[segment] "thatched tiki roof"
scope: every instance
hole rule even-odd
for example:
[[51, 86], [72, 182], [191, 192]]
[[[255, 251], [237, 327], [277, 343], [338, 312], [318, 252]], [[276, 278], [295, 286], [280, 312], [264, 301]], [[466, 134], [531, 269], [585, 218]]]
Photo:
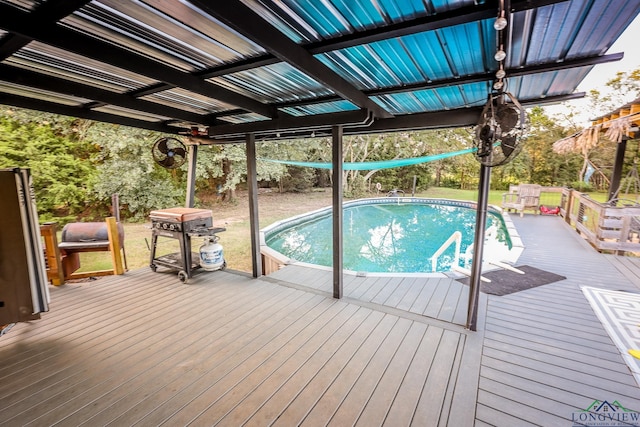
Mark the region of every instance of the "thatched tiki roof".
[[626, 139], [632, 139], [637, 138], [640, 134], [637, 129], [640, 124], [640, 98], [637, 99], [623, 106], [608, 114], [596, 119], [592, 122], [592, 126], [570, 136], [557, 141], [553, 145], [554, 152], [561, 154], [573, 152], [577, 152], [585, 154], [597, 145], [599, 138], [600, 132], [605, 132], [604, 136], [611, 141], [619, 143]]

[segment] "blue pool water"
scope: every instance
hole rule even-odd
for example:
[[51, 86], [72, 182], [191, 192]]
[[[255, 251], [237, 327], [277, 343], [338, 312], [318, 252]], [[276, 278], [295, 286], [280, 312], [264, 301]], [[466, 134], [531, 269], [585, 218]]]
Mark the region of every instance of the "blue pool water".
[[[431, 257], [446, 240], [457, 230], [462, 234], [461, 252], [463, 256], [473, 242], [475, 226], [476, 211], [473, 203], [433, 199], [368, 199], [344, 204], [344, 268], [348, 270], [368, 272], [432, 272]], [[266, 246], [294, 260], [324, 266], [332, 266], [332, 225], [331, 208], [281, 222], [264, 230]], [[498, 212], [488, 211], [486, 229], [492, 251], [509, 251], [511, 242], [502, 217]], [[450, 270], [455, 257], [455, 245], [451, 245], [438, 259], [436, 271], [441, 272]]]

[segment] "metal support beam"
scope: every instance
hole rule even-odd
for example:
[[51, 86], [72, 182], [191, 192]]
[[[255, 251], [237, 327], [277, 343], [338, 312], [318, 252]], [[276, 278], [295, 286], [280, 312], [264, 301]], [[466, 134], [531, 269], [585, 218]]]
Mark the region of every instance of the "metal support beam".
[[189, 145], [188, 171], [187, 178], [186, 198], [185, 207], [190, 208], [194, 208], [195, 194], [195, 189], [196, 171], [197, 161], [198, 145]]
[[610, 201], [619, 194], [619, 192], [622, 176], [622, 170], [624, 162], [624, 158], [626, 149], [627, 140], [623, 139], [620, 143], [617, 144], [614, 164], [608, 196], [608, 200]]
[[279, 59], [290, 64], [297, 69], [321, 83], [331, 90], [360, 108], [371, 111], [377, 118], [390, 118], [394, 116], [365, 95], [350, 82], [311, 54], [301, 46], [266, 21], [263, 17], [239, 0], [230, 0], [214, 2], [199, 0], [190, 0], [193, 4], [231, 28], [259, 45]]
[[474, 247], [469, 290], [469, 296], [467, 318], [466, 328], [475, 332], [477, 327], [478, 304], [482, 269], [483, 251], [485, 236], [485, 224], [486, 224], [491, 168], [483, 165], [481, 165], [480, 173], [476, 221], [474, 240]]
[[[497, 0], [481, 2], [476, 2], [471, 6], [466, 6], [447, 11], [442, 11], [381, 26], [333, 37], [302, 45], [311, 55], [317, 55], [342, 49], [347, 49], [358, 45], [375, 43], [381, 41], [429, 31], [433, 31], [448, 27], [467, 24], [493, 18], [496, 16]], [[243, 59], [232, 63], [228, 63], [198, 72], [198, 75], [204, 78], [212, 78], [266, 66], [279, 62], [278, 58], [272, 54], [268, 53], [262, 55]], [[513, 0], [511, 4], [511, 12], [520, 12], [565, 2], [569, 0]]]
[[[28, 70], [5, 64], [0, 64], [0, 73], [3, 81], [46, 91], [67, 95], [73, 97], [80, 96], [94, 101], [101, 105], [116, 105], [131, 110], [143, 112], [158, 116], [170, 117], [192, 123], [208, 125], [213, 120], [207, 115], [194, 113], [178, 108], [136, 98], [128, 94], [121, 94], [111, 90], [107, 90], [39, 72]], [[83, 107], [95, 108], [96, 104], [87, 104]]]
[[81, 33], [53, 22], [34, 23], [31, 14], [13, 6], [0, 3], [0, 27], [6, 31], [16, 34], [25, 39], [34, 40], [89, 58], [141, 74], [156, 80], [170, 84], [256, 113], [271, 118], [278, 116], [276, 109], [254, 99], [210, 82], [189, 73], [184, 72], [168, 65], [105, 41]]
[[342, 156], [343, 146], [343, 130], [342, 126], [334, 126], [332, 129], [332, 158], [333, 168], [332, 172], [333, 178], [332, 207], [333, 231], [333, 297], [339, 299], [343, 297], [343, 211], [342, 207], [343, 191], [343, 160]]
[[171, 126], [164, 122], [157, 122], [127, 117], [120, 115], [113, 114], [66, 105], [56, 102], [48, 101], [7, 93], [0, 93], [0, 104], [7, 105], [68, 116], [128, 126], [171, 134], [186, 133], [190, 132], [190, 128], [175, 127]]
[[247, 171], [247, 179], [249, 199], [250, 224], [251, 242], [252, 274], [254, 278], [262, 276], [262, 263], [260, 251], [259, 221], [258, 206], [258, 190], [257, 177], [256, 158], [255, 135], [250, 133], [246, 135], [246, 149]]

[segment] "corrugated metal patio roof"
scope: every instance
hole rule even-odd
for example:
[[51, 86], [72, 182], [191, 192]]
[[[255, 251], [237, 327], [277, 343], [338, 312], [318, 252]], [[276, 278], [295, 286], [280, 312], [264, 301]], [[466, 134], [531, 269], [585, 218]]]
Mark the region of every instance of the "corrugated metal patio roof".
[[[243, 133], [254, 132], [257, 138], [287, 137], [302, 132], [329, 130], [331, 125], [344, 125], [346, 133], [471, 125], [476, 123], [502, 65], [506, 73], [506, 89], [525, 105], [568, 99], [595, 64], [621, 59], [621, 54], [605, 53], [640, 11], [640, 0], [485, 0], [229, 0], [212, 2], [203, 0], [0, 0], [0, 103], [173, 133], [206, 133], [216, 141], [244, 140]], [[493, 28], [503, 3], [509, 25], [500, 33]], [[502, 64], [493, 58], [500, 47], [508, 54]]]

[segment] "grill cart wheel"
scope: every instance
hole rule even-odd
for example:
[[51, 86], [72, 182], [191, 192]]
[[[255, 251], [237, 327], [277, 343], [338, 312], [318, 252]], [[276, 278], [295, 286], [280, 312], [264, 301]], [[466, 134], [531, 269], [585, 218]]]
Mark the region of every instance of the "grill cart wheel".
[[182, 270], [178, 272], [178, 276], [179, 280], [183, 283], [187, 283], [188, 277], [187, 273], [184, 271]]

